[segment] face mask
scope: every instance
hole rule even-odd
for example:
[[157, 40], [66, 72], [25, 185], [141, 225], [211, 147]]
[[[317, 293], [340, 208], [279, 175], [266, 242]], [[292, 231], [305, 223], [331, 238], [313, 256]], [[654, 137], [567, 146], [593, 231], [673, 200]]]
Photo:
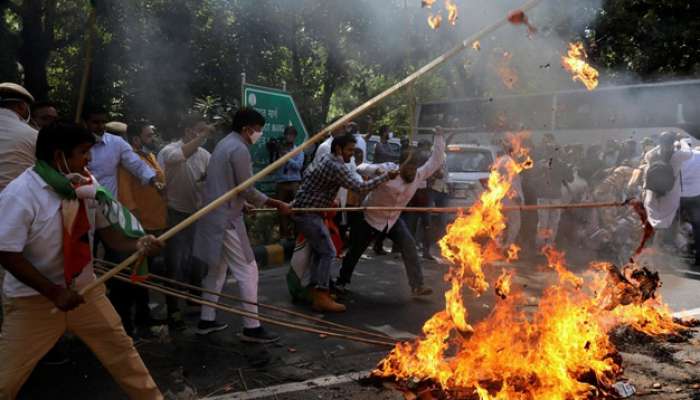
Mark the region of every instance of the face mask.
[[262, 137], [263, 133], [262, 131], [254, 131], [250, 136], [250, 140], [253, 145]]
[[[63, 168], [60, 168], [60, 172], [69, 180], [74, 187], [87, 184], [91, 182], [91, 179], [79, 173], [71, 172], [64, 154], [61, 153], [62, 158], [63, 166], [66, 172], [63, 171]], [[90, 176], [89, 172], [85, 171], [88, 176]]]

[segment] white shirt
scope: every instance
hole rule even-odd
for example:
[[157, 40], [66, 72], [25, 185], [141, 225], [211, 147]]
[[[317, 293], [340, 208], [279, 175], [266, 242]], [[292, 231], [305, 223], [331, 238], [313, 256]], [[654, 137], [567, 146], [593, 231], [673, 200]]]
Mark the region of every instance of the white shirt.
[[[405, 207], [421, 185], [425, 185], [426, 180], [442, 167], [445, 157], [445, 138], [440, 135], [436, 135], [433, 153], [427, 162], [417, 170], [415, 179], [411, 183], [406, 182], [400, 177], [385, 182], [371, 192], [366, 199], [365, 205], [369, 207]], [[364, 216], [367, 223], [378, 231], [390, 230], [394, 225], [400, 216], [401, 211], [365, 211]], [[391, 169], [386, 163], [381, 165], [363, 164], [357, 170], [364, 175], [373, 175], [378, 168]]]
[[[681, 142], [681, 148], [675, 151], [671, 157], [670, 164], [674, 171], [675, 178], [673, 189], [663, 196], [659, 196], [651, 190], [645, 190], [643, 195], [644, 205], [648, 215], [648, 221], [653, 227], [662, 229], [670, 227], [675, 217], [680, 204], [681, 191], [679, 178], [681, 167], [684, 162], [692, 157], [692, 151], [685, 142]], [[648, 152], [644, 157], [647, 168], [660, 153], [660, 147], [658, 146]]]
[[[63, 260], [63, 225], [61, 211], [61, 197], [31, 169], [28, 169], [6, 187], [0, 195], [0, 213], [3, 217], [3, 222], [0, 226], [0, 251], [20, 253], [45, 277], [55, 284], [65, 287]], [[8, 271], [5, 276], [3, 288], [4, 294], [9, 297], [37, 296], [38, 292], [18, 280]], [[92, 228], [90, 232], [90, 245], [93, 246], [94, 229], [106, 228], [109, 224], [96, 207], [95, 200], [86, 200], [88, 218]], [[74, 281], [75, 289], [79, 289], [96, 279], [90, 263]]]
[[166, 194], [168, 206], [177, 211], [189, 214], [195, 213], [201, 205], [201, 193], [204, 180], [211, 155], [208, 151], [200, 147], [187, 159], [182, 151], [183, 141], [177, 141], [166, 146], [158, 153], [157, 160], [164, 170], [166, 181]]
[[361, 134], [357, 133], [353, 135], [356, 140], [356, 148], [361, 150], [363, 154], [363, 160], [367, 161], [367, 146], [366, 142]]
[[700, 196], [700, 150], [696, 149], [692, 149], [693, 157], [683, 163], [681, 169], [681, 197], [686, 198]]
[[332, 135], [319, 145], [315, 153], [314, 158], [312, 162], [312, 167], [316, 167], [319, 163], [323, 156], [331, 153], [331, 145], [334, 138]]
[[18, 114], [11, 110], [0, 107], [0, 192], [14, 179], [28, 168], [34, 165], [35, 159], [35, 148], [38, 132], [26, 123], [21, 120]]

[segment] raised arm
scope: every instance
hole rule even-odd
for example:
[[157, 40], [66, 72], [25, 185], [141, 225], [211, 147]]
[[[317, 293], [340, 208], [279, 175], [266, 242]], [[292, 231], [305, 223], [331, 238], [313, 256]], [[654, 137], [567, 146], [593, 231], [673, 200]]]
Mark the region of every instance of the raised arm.
[[439, 133], [436, 133], [434, 146], [432, 155], [425, 164], [418, 169], [416, 175], [416, 180], [426, 180], [441, 168], [445, 159], [445, 154], [446, 142], [443, 134]]

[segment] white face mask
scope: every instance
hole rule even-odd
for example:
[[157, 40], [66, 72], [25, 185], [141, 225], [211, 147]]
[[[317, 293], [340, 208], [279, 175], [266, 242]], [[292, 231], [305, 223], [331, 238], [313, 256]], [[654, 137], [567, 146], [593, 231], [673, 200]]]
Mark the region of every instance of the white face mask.
[[252, 145], [253, 145], [262, 137], [263, 133], [262, 131], [254, 131], [250, 136], [250, 140]]

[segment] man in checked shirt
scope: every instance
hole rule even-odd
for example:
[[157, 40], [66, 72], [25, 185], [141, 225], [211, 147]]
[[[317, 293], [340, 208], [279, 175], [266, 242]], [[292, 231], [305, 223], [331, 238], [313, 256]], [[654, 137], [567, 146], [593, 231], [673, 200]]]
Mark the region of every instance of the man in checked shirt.
[[[350, 162], [355, 150], [356, 140], [352, 135], [343, 135], [333, 139], [331, 146], [331, 153], [324, 155], [317, 165], [307, 171], [300, 187], [292, 203], [294, 208], [323, 208], [331, 206], [340, 187], [359, 193], [369, 192], [383, 183], [398, 177], [398, 170], [385, 172], [365, 182], [346, 167], [346, 163]], [[335, 312], [344, 312], [347, 307], [336, 302], [330, 297], [329, 288], [331, 267], [336, 251], [331, 239], [328, 229], [325, 225], [321, 213], [309, 212], [296, 214], [293, 218], [299, 233], [303, 234], [312, 249], [314, 262], [311, 269], [311, 279], [313, 302], [313, 308], [318, 311]]]

